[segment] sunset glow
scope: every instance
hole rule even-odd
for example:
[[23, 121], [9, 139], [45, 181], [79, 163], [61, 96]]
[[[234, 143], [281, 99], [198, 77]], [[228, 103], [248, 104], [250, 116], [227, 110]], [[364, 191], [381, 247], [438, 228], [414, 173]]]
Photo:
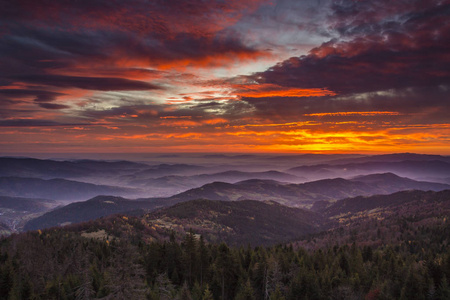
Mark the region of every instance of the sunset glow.
[[450, 154], [450, 1], [397, 2], [387, 1], [293, 1], [118, 1], [0, 1], [0, 147], [2, 154], [60, 152], [270, 152], [361, 153], [412, 152]]

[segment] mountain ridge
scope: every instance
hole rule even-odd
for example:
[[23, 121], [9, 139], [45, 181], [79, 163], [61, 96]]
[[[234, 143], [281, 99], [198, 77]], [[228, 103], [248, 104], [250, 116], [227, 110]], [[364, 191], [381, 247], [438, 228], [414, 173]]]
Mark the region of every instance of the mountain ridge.
[[[365, 177], [359, 177], [358, 180], [377, 178], [383, 184], [381, 188], [376, 185], [358, 181], [353, 181], [340, 178], [323, 180], [300, 184], [282, 184], [276, 181], [264, 180], [249, 180], [234, 184], [219, 182], [212, 183], [166, 198], [141, 198], [133, 200], [121, 198], [126, 205], [120, 206], [120, 209], [112, 210], [111, 213], [123, 213], [134, 209], [153, 210], [167, 207], [177, 203], [200, 199], [227, 201], [252, 200], [265, 201], [273, 201], [292, 207], [307, 207], [317, 202], [322, 205], [321, 201], [332, 201], [361, 195], [368, 196], [375, 194], [387, 194], [399, 191], [409, 184], [411, 190], [417, 184], [424, 188], [428, 187], [438, 190], [450, 189], [450, 185], [418, 182], [391, 174], [378, 174], [377, 176]], [[36, 229], [40, 226], [56, 226], [61, 223], [87, 221], [93, 218], [87, 218], [90, 214], [97, 217], [106, 216], [102, 206], [98, 206], [93, 199], [99, 200], [103, 197], [106, 202], [112, 196], [99, 196], [92, 199], [58, 209], [52, 212], [47, 213], [31, 222], [33, 227], [25, 227], [29, 229]], [[82, 206], [85, 211], [89, 210], [91, 214], [81, 213], [76, 209], [67, 209], [76, 205]], [[402, 186], [398, 181], [405, 183]], [[397, 181], [393, 181], [394, 177]]]
[[49, 179], [15, 177], [0, 177], [0, 194], [7, 196], [35, 198], [43, 198], [66, 201], [83, 200], [102, 194], [132, 195], [140, 192], [136, 189], [113, 186], [101, 185], [59, 178]]

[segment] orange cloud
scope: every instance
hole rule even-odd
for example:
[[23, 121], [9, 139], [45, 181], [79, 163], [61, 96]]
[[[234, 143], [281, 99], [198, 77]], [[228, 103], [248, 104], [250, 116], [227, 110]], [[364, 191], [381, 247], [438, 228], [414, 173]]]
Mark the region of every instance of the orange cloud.
[[332, 91], [328, 90], [325, 88], [304, 88], [306, 89], [284, 87], [274, 84], [252, 84], [250, 85], [235, 85], [236, 91], [237, 94], [242, 97], [254, 98], [277, 97], [311, 97], [332, 96], [337, 94]]
[[221, 124], [229, 122], [225, 119], [221, 118], [216, 118], [214, 119], [205, 120], [202, 122], [203, 124], [214, 125]]
[[162, 119], [190, 119], [193, 117], [189, 116], [163, 116], [158, 118]]
[[370, 111], [366, 112], [342, 112], [326, 113], [322, 113], [304, 114], [304, 116], [322, 117], [325, 116], [367, 116], [386, 115], [400, 115], [400, 113], [399, 112], [385, 111]]
[[170, 70], [184, 71], [189, 67], [201, 68], [224, 67], [225, 68], [235, 62], [254, 61], [271, 56], [270, 52], [260, 50], [243, 48], [244, 49], [232, 49], [219, 53], [215, 49], [211, 49], [209, 53], [202, 56], [185, 58], [182, 57], [178, 58], [171, 57], [170, 59], [161, 58], [160, 61], [150, 57], [146, 60], [142, 59], [138, 61], [139, 65], [152, 65], [163, 71]]
[[[0, 132], [0, 147], [8, 151], [18, 150], [45, 145], [62, 152], [69, 152], [75, 149], [94, 150], [101, 146], [105, 152], [112, 152], [127, 149], [133, 151], [191, 151], [213, 152], [218, 150], [236, 152], [303, 152], [326, 153], [378, 153], [399, 151], [412, 152], [450, 154], [448, 149], [448, 131], [450, 124], [419, 125], [370, 128], [364, 127], [360, 123], [351, 128], [341, 125], [337, 125], [333, 128], [325, 126], [311, 126], [303, 123], [267, 124], [266, 128], [258, 126], [226, 126], [216, 129], [210, 126], [207, 122], [216, 123], [223, 121], [219, 118], [196, 122], [187, 120], [168, 119], [164, 121], [189, 121], [193, 124], [166, 124], [154, 127], [154, 132], [149, 133], [147, 128], [126, 128], [119, 126], [112, 132], [103, 126], [91, 126], [89, 135], [80, 136], [80, 130], [67, 130], [67, 126], [63, 127], [53, 127], [49, 133], [48, 128], [29, 127]], [[185, 129], [177, 125], [195, 125]]]

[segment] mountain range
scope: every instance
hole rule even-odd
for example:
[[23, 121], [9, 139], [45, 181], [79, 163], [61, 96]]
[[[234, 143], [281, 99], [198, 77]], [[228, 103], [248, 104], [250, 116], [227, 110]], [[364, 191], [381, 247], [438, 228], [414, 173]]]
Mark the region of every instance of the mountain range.
[[360, 175], [365, 175], [375, 173], [383, 173], [390, 172], [400, 176], [411, 178], [417, 180], [426, 180], [438, 182], [447, 183], [450, 176], [450, 162], [447, 159], [443, 160], [416, 160], [394, 161], [369, 161], [355, 162], [343, 164], [324, 164], [294, 167], [287, 170], [286, 172], [299, 176], [306, 176], [310, 179], [316, 179], [329, 178], [338, 176], [348, 178]]
[[192, 200], [202, 199], [226, 201], [251, 200], [266, 201], [274, 201], [287, 206], [296, 207], [309, 207], [319, 201], [335, 201], [340, 199], [362, 195], [387, 194], [403, 190], [419, 189], [436, 191], [450, 189], [450, 185], [436, 183], [420, 182], [387, 173], [358, 177], [352, 180], [347, 180], [340, 178], [323, 180], [301, 184], [282, 184], [276, 181], [262, 180], [249, 180], [233, 184], [218, 182], [207, 184], [202, 187], [190, 190], [168, 198], [145, 198], [134, 200], [108, 196], [99, 196], [87, 201], [73, 203], [44, 214], [24, 225], [26, 230], [37, 229], [90, 220], [115, 213], [124, 213], [135, 209], [153, 210]]
[[234, 201], [247, 199], [264, 201], [269, 200], [276, 201], [282, 204], [290, 206], [307, 206], [317, 201], [324, 200], [334, 200], [361, 195], [387, 194], [403, 190], [415, 189], [426, 190], [440, 190], [449, 189], [450, 185], [438, 183], [417, 181], [406, 178], [403, 178], [391, 173], [379, 174], [356, 177], [350, 180], [341, 178], [327, 179], [299, 184], [284, 184], [270, 180], [249, 180], [240, 182], [233, 184], [218, 182], [207, 184], [199, 188], [192, 189], [169, 198], [179, 202], [201, 198], [213, 200]]
[[156, 207], [153, 203], [144, 201], [133, 201], [119, 197], [113, 196], [98, 196], [86, 201], [77, 202], [58, 208], [32, 220], [25, 224], [24, 230], [33, 230], [65, 225], [96, 219], [101, 217], [124, 212], [131, 213], [134, 211], [139, 212], [142, 214], [144, 209], [148, 209]]
[[61, 178], [70, 179], [103, 175], [115, 175], [136, 172], [150, 167], [145, 164], [138, 163], [127, 161], [113, 161], [83, 160], [60, 161], [45, 159], [26, 158], [0, 157], [0, 164], [2, 167], [0, 170], [0, 176], [7, 177], [29, 177], [45, 179]]
[[[112, 239], [141, 240], [145, 241], [166, 240], [173, 236], [181, 241], [188, 231], [201, 236], [207, 241], [213, 243], [225, 242], [232, 245], [271, 245], [282, 242], [290, 242], [303, 247], [316, 249], [326, 246], [332, 247], [334, 243], [347, 244], [358, 242], [378, 246], [384, 243], [395, 243], [400, 234], [403, 239], [411, 238], [417, 228], [442, 226], [446, 224], [450, 211], [450, 190], [436, 192], [411, 190], [385, 195], [378, 195], [366, 197], [361, 196], [339, 200], [322, 207], [315, 212], [299, 208], [288, 207], [272, 201], [259, 201], [247, 200], [237, 201], [191, 200], [143, 214], [142, 211], [131, 213], [110, 215], [102, 218], [83, 223], [68, 225], [66, 230], [80, 232], [91, 232], [86, 236]], [[105, 202], [102, 198], [90, 200], [94, 202]], [[109, 198], [113, 202], [125, 200]]]
[[[271, 180], [296, 184], [324, 179], [337, 178], [351, 179], [356, 176], [390, 172], [402, 177], [406, 177], [416, 180], [445, 183], [450, 184], [450, 158], [446, 156], [401, 153], [397, 154], [366, 156], [360, 155], [325, 155], [311, 154], [278, 156], [258, 155], [244, 155], [208, 156], [202, 164], [172, 163], [163, 162], [166, 157], [152, 157], [163, 161], [135, 162], [125, 161], [79, 160], [59, 160], [5, 157], [0, 157], [0, 177], [51, 179], [62, 179], [106, 186], [122, 188], [140, 189], [141, 193], [132, 195], [123, 193], [119, 190], [107, 192], [102, 192], [91, 197], [101, 194], [130, 197], [167, 197], [217, 181], [231, 183], [252, 179]], [[25, 195], [20, 189], [10, 185], [8, 195], [12, 195], [37, 198], [42, 196], [32, 192]], [[76, 200], [87, 200], [87, 198]]]
[[16, 197], [43, 198], [64, 201], [76, 201], [85, 200], [100, 195], [115, 195], [130, 196], [137, 195], [141, 192], [136, 189], [112, 186], [100, 185], [63, 179], [48, 179], [48, 180], [36, 178], [10, 177], [0, 177], [0, 195]]

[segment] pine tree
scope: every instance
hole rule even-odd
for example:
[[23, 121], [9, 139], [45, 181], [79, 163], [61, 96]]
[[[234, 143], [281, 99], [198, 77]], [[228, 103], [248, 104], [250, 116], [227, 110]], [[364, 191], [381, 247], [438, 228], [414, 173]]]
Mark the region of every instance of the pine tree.
[[206, 285], [203, 295], [202, 300], [214, 300], [213, 296], [210, 290], [208, 285]]
[[192, 297], [188, 286], [186, 282], [183, 285], [179, 294], [180, 294], [180, 299], [185, 300], [192, 300]]
[[420, 300], [425, 299], [425, 297], [421, 288], [420, 278], [416, 272], [413, 268], [414, 267], [410, 267], [409, 271], [401, 292], [401, 296], [400, 299], [403, 300]]
[[143, 296], [145, 292], [144, 275], [144, 271], [141, 265], [135, 261], [137, 257], [139, 257], [138, 253], [134, 247], [130, 245], [122, 243], [118, 243], [114, 250], [113, 254], [110, 259], [110, 265], [108, 269], [108, 287], [111, 292], [111, 295], [116, 298], [130, 298], [128, 299], [136, 298], [138, 299]]
[[11, 267], [9, 263], [8, 262], [2, 267], [4, 268], [0, 268], [0, 299], [7, 299], [8, 296], [10, 291], [13, 284], [13, 279], [11, 273]]
[[254, 294], [254, 290], [249, 280], [247, 280], [246, 284], [242, 287], [236, 296], [235, 300], [255, 300]]
[[198, 266], [197, 257], [197, 245], [195, 236], [191, 229], [185, 237], [183, 244], [183, 260], [185, 272], [185, 277], [188, 282], [190, 286], [192, 286], [194, 275]]
[[436, 292], [436, 296], [435, 299], [438, 300], [446, 300], [450, 299], [450, 287], [447, 280], [446, 276], [444, 275], [438, 288]]
[[192, 289], [191, 295], [193, 299], [194, 300], [201, 300], [203, 295], [203, 291], [199, 283], [196, 281]]
[[272, 300], [285, 300], [285, 298], [282, 294], [278, 286], [275, 291], [271, 294], [269, 299]]

